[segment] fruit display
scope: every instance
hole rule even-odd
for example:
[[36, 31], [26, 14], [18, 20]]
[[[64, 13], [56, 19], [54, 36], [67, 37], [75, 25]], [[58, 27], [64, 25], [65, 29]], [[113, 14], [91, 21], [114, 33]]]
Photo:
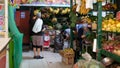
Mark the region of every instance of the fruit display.
[[120, 56], [120, 42], [116, 40], [112, 41], [114, 40], [110, 40], [103, 43], [103, 49], [108, 51], [109, 52], [113, 53], [119, 56]]
[[23, 4], [25, 4], [29, 1], [27, 0], [21, 0], [22, 5]]
[[90, 10], [90, 8], [86, 8], [86, 0], [81, 0], [81, 3], [79, 11], [80, 14], [84, 15], [88, 14], [88, 13]]
[[92, 23], [92, 21], [90, 17], [88, 16], [82, 16], [81, 18], [85, 20], [87, 21], [85, 22], [89, 23], [87, 24]]
[[103, 10], [116, 10], [117, 9], [117, 5], [116, 4], [108, 3], [103, 6], [102, 7]]
[[120, 32], [120, 21], [119, 21], [115, 19], [110, 19], [106, 20], [103, 20], [102, 25], [102, 30], [105, 31], [116, 32]]
[[54, 8], [50, 7], [49, 10], [52, 14], [63, 14], [61, 15], [69, 13], [70, 12], [70, 8], [64, 8], [66, 9], [60, 8]]
[[35, 10], [34, 11], [34, 15], [38, 15], [36, 14], [39, 13], [39, 10], [37, 9]]
[[72, 11], [75, 12], [76, 12], [76, 7], [77, 9], [78, 4], [74, 4], [72, 7]]
[[62, 10], [61, 14], [66, 14], [70, 12], [70, 10], [71, 9], [67, 8], [63, 10]]
[[51, 21], [53, 22], [57, 22], [57, 18], [55, 17], [53, 17]]
[[[62, 28], [61, 24], [64, 23], [63, 20], [66, 21], [69, 21], [67, 19], [70, 17], [68, 16], [70, 13], [70, 8], [62, 8], [56, 7], [58, 8], [54, 7], [45, 7], [43, 8], [35, 8], [37, 9], [34, 13], [35, 15], [38, 11], [38, 10], [42, 13], [41, 16], [42, 20], [43, 18], [44, 23], [50, 26], [54, 26], [55, 28], [60, 29]], [[65, 20], [64, 19], [64, 18], [68, 18]], [[57, 23], [58, 23], [58, 24], [57, 25]]]

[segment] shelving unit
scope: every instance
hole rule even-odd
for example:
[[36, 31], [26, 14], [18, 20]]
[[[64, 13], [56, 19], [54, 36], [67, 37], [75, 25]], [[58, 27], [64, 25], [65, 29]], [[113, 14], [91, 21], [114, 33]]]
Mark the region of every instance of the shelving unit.
[[20, 6], [35, 6], [48, 7], [70, 7], [70, 5], [63, 5], [53, 4], [49, 5], [45, 4], [20, 4]]
[[120, 57], [120, 56], [117, 55], [107, 51], [103, 49], [100, 51], [102, 55], [109, 57], [120, 63], [120, 59], [119, 61]]
[[[98, 35], [97, 38], [98, 41], [97, 42], [98, 47], [97, 60], [101, 61], [102, 57], [102, 55], [109, 57], [120, 63], [120, 56], [117, 55], [107, 51], [103, 49], [102, 48], [101, 42], [102, 43], [101, 41], [102, 37], [102, 32], [105, 32], [110, 33], [108, 32], [110, 31], [104, 31], [100, 30], [102, 29], [102, 15], [101, 17], [102, 13], [102, 2], [100, 2], [102, 1], [98, 2], [98, 22], [97, 35]], [[116, 32], [110, 32], [111, 33], [118, 33]], [[113, 2], [113, 1], [112, 0], [112, 2]]]

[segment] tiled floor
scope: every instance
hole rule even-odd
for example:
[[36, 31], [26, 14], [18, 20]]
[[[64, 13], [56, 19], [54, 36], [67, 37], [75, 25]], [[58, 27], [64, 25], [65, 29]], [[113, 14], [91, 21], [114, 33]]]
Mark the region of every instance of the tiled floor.
[[62, 58], [58, 53], [54, 53], [49, 51], [43, 51], [41, 52], [41, 56], [45, 57], [43, 58], [45, 59], [33, 59], [33, 52], [31, 51], [27, 52], [23, 52], [23, 60], [21, 64], [20, 68], [72, 68], [72, 65], [66, 65], [64, 62], [63, 64], [61, 60]]

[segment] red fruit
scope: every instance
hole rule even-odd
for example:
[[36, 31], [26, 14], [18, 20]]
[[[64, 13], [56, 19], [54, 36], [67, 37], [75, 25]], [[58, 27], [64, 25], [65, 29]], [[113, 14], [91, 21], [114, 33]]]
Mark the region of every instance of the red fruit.
[[115, 48], [112, 46], [108, 47], [113, 50]]
[[109, 49], [109, 46], [106, 46], [106, 49]]

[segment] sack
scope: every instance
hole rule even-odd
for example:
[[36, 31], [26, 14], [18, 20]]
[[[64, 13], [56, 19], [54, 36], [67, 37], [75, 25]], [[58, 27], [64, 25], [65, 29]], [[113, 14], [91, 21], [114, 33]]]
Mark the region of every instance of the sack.
[[43, 20], [39, 18], [38, 18], [35, 23], [32, 30], [34, 33], [37, 33], [41, 31], [43, 23]]

